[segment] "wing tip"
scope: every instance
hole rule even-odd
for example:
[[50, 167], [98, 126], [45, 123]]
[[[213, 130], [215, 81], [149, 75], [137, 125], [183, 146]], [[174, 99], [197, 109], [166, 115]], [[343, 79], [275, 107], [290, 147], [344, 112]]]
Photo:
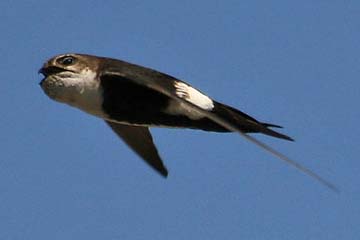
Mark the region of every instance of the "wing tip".
[[156, 170], [162, 177], [167, 178], [168, 176], [168, 171], [165, 167], [161, 167], [163, 168], [157, 169]]

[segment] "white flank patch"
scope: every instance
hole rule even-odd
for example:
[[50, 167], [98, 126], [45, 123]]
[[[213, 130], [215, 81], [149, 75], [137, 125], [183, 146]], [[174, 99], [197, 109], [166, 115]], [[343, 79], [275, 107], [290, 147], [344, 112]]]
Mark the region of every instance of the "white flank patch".
[[201, 108], [206, 110], [210, 110], [214, 108], [213, 101], [208, 97], [192, 87], [182, 82], [175, 82], [176, 93], [179, 97], [183, 98], [197, 106]]
[[[174, 86], [176, 89], [176, 95], [181, 98], [205, 110], [211, 111], [214, 107], [213, 101], [210, 98], [194, 88], [182, 82], [175, 82]], [[175, 100], [172, 100], [166, 110], [167, 113], [177, 115], [185, 115], [192, 119], [199, 119], [203, 117], [201, 113], [190, 107], [185, 104]]]

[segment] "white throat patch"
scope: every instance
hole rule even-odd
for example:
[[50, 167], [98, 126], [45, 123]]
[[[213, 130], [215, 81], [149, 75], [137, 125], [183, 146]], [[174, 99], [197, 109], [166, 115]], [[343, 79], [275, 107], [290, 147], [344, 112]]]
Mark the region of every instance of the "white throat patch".
[[51, 75], [46, 79], [43, 85], [44, 90], [48, 96], [57, 101], [65, 103], [78, 108], [88, 113], [104, 118], [106, 116], [102, 110], [102, 90], [100, 84], [100, 82], [96, 80], [96, 72], [92, 71], [88, 68], [84, 68], [80, 73], [66, 72], [61, 72], [57, 74]]

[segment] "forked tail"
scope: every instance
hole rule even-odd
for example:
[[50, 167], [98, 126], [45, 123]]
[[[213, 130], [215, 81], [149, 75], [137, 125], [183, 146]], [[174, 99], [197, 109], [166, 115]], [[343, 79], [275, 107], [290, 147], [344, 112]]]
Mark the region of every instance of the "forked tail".
[[265, 123], [257, 121], [257, 120], [250, 116], [232, 107], [216, 102], [213, 112], [237, 126], [244, 132], [252, 133], [262, 133], [274, 137], [291, 141], [295, 141], [291, 137], [275, 131], [269, 128], [282, 128], [281, 126], [269, 123]]

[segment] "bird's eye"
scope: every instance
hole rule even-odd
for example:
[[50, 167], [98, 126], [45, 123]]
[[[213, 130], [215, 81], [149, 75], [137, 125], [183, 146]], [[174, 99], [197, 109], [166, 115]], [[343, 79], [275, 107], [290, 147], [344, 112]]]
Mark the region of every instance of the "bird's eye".
[[68, 66], [74, 64], [76, 60], [73, 56], [67, 56], [63, 57], [59, 59], [58, 60], [59, 63], [63, 65]]

